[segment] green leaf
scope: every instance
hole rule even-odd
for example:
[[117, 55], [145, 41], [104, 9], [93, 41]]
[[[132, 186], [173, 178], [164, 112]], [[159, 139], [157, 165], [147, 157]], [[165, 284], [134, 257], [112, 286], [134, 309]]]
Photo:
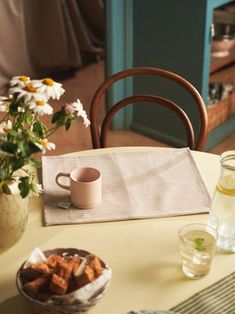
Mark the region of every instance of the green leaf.
[[20, 182], [18, 186], [19, 188], [21, 197], [24, 198], [29, 194], [30, 190], [30, 188], [29, 177], [21, 177], [20, 180]]
[[16, 144], [7, 142], [5, 142], [1, 144], [0, 149], [3, 151], [8, 153], [13, 154], [17, 152], [17, 148], [18, 148]]
[[65, 116], [61, 116], [60, 119], [59, 118], [56, 122], [56, 126], [59, 127], [63, 126], [64, 125], [66, 121], [66, 117]]
[[33, 118], [33, 115], [29, 114], [27, 114], [25, 118], [25, 121], [29, 124], [31, 124], [33, 120], [34, 116]]
[[41, 152], [41, 149], [33, 142], [31, 141], [28, 143], [30, 151], [30, 155], [36, 153]]
[[32, 154], [40, 152], [42, 150], [35, 144], [33, 143], [35, 142], [29, 141], [28, 142], [23, 140], [18, 143], [21, 153], [22, 158], [26, 158], [30, 156]]
[[29, 160], [29, 164], [34, 167], [37, 168], [41, 167], [41, 162], [40, 161], [33, 158], [30, 158]]
[[34, 132], [41, 138], [43, 138], [45, 134], [44, 133], [44, 129], [41, 123], [40, 122], [36, 122], [33, 126], [33, 132]]
[[57, 112], [53, 115], [51, 122], [57, 126], [55, 127], [60, 127], [64, 125], [66, 123], [67, 117], [64, 111], [62, 110], [61, 110]]
[[9, 130], [8, 134], [7, 132], [8, 138], [18, 138], [20, 135], [18, 132], [12, 129], [10, 130]]
[[7, 175], [7, 173], [5, 169], [0, 169], [0, 181], [4, 181], [2, 180], [6, 179]]
[[19, 104], [20, 106], [20, 102], [19, 100], [17, 101], [18, 100], [13, 100], [10, 105], [9, 107], [9, 111], [10, 115], [14, 116], [15, 115], [19, 114], [18, 110]]
[[28, 152], [28, 146], [26, 141], [20, 141], [19, 143], [18, 141], [18, 146], [20, 150], [20, 155], [23, 157], [27, 156]]
[[70, 127], [71, 125], [71, 121], [69, 120], [67, 120], [65, 124], [65, 130], [67, 131]]
[[193, 240], [196, 250], [200, 252], [204, 252], [206, 250], [205, 245], [205, 239], [203, 238], [199, 238], [201, 237], [197, 238]]
[[51, 122], [54, 124], [55, 123], [64, 115], [62, 111], [61, 110], [56, 112], [55, 112], [53, 116], [52, 117]]
[[22, 167], [24, 164], [24, 159], [22, 158], [17, 158], [16, 156], [12, 156], [9, 160], [13, 171], [15, 171], [21, 168], [22, 168]]

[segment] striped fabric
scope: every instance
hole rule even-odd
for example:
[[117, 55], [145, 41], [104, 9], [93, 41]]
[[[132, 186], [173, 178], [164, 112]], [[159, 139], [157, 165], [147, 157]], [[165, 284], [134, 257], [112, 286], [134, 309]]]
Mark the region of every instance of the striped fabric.
[[173, 311], [180, 314], [210, 314], [214, 313], [219, 314], [235, 314], [235, 271], [229, 275], [223, 278], [212, 285], [195, 294], [187, 300], [172, 308]]
[[[185, 148], [168, 151], [128, 153], [107, 154], [100, 156], [61, 156], [43, 157], [42, 162], [44, 197], [44, 216], [46, 225], [69, 224], [93, 222], [114, 221], [132, 219], [155, 218], [184, 215], [208, 212], [210, 204], [210, 197], [193, 157], [189, 149]], [[103, 190], [102, 201], [96, 208], [92, 208], [85, 211], [76, 210], [73, 205], [65, 210], [60, 208], [61, 203], [65, 204], [70, 202], [70, 197], [69, 192], [57, 186], [55, 182], [56, 175], [60, 172], [68, 172], [77, 167], [85, 167], [96, 167], [102, 174], [102, 186]]]

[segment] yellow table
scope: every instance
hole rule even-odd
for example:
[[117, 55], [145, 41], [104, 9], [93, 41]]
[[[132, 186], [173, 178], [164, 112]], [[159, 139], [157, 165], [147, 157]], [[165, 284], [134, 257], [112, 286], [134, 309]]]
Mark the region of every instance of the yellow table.
[[[235, 263], [235, 254], [225, 255], [217, 253], [214, 260], [211, 271], [205, 278], [195, 281], [185, 278], [180, 268], [180, 260], [177, 234], [180, 227], [186, 223], [201, 222], [207, 222], [208, 214], [168, 218], [136, 220], [104, 223], [83, 224], [46, 227], [42, 226], [42, 210], [39, 200], [34, 200], [26, 231], [23, 237], [14, 247], [0, 255], [0, 313], [8, 313], [27, 314], [32, 313], [31, 309], [18, 294], [15, 284], [15, 275], [18, 268], [36, 246], [40, 247], [42, 250], [57, 247], [75, 247], [87, 250], [97, 254], [111, 267], [113, 274], [111, 283], [103, 299], [89, 312], [96, 314], [124, 314], [130, 310], [151, 309], [169, 309], [203, 288], [213, 283], [233, 271]], [[219, 157], [208, 153], [192, 152], [197, 164], [210, 193], [212, 195], [220, 173]], [[153, 150], [162, 148], [131, 147], [129, 148], [115, 148], [85, 151], [77, 153], [81, 155], [95, 155], [112, 152]]]

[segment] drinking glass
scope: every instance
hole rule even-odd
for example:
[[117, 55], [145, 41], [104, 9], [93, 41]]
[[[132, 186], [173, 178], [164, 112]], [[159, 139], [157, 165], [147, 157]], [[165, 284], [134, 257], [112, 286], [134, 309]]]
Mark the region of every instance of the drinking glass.
[[182, 269], [185, 275], [189, 278], [195, 279], [200, 278], [204, 276], [209, 273], [211, 266], [212, 260], [214, 255], [216, 244], [217, 234], [215, 229], [210, 227], [206, 224], [198, 223], [194, 223], [183, 226], [179, 231], [180, 247], [180, 251], [182, 259]]

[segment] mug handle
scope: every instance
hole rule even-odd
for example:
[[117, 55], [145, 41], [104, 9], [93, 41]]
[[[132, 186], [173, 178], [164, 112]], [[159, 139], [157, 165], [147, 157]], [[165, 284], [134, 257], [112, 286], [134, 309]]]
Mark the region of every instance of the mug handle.
[[63, 173], [58, 173], [56, 176], [55, 180], [58, 186], [59, 186], [64, 189], [69, 190], [70, 190], [70, 186], [66, 185], [63, 184], [59, 182], [59, 178], [62, 177], [70, 177], [70, 174], [69, 173], [65, 173], [61, 172]]

